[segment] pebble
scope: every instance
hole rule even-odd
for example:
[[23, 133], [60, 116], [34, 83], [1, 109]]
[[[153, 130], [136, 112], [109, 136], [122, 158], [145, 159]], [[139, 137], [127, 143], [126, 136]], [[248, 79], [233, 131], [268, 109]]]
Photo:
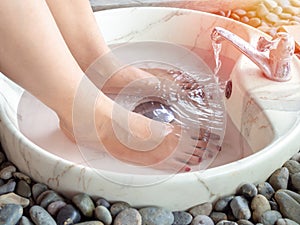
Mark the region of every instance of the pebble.
[[114, 217], [120, 212], [125, 209], [128, 208], [132, 207], [126, 202], [117, 202], [113, 204], [112, 204], [110, 208], [111, 215]]
[[273, 23], [279, 22], [280, 20], [279, 16], [277, 14], [273, 13], [268, 13], [265, 18], [268, 22]]
[[239, 225], [237, 223], [232, 221], [223, 220], [219, 222], [215, 225]]
[[19, 222], [19, 225], [33, 225], [33, 224], [27, 217], [23, 216], [22, 216]]
[[16, 172], [16, 167], [12, 165], [10, 165], [4, 168], [0, 171], [0, 178], [6, 180], [11, 179], [13, 177], [13, 173]]
[[282, 167], [282, 168], [276, 170], [271, 176], [269, 180], [270, 185], [271, 184], [275, 191], [279, 190], [280, 189], [287, 189], [289, 176], [289, 171], [286, 167]]
[[267, 211], [263, 213], [261, 217], [259, 222], [265, 225], [274, 225], [278, 219], [282, 218], [282, 216], [278, 211], [272, 210], [271, 211]]
[[7, 204], [0, 207], [0, 224], [3, 225], [15, 225], [19, 221], [22, 216], [23, 212], [23, 210], [22, 206], [15, 204]]
[[234, 215], [236, 219], [246, 219], [246, 220], [250, 219], [251, 215], [251, 212], [248, 205], [248, 201], [242, 196], [237, 196], [233, 198], [230, 204], [231, 210], [232, 208], [233, 215]]
[[221, 198], [218, 200], [217, 201], [214, 206], [214, 210], [216, 211], [223, 212], [230, 208], [230, 204], [231, 200], [235, 197], [233, 196], [227, 196], [222, 198]]
[[240, 16], [245, 16], [247, 13], [248, 12], [243, 9], [235, 9], [233, 12]]
[[[300, 162], [300, 152], [297, 153], [290, 159], [298, 162]], [[300, 1], [299, 2], [300, 4]], [[299, 5], [299, 7], [300, 7], [300, 6]]]
[[104, 198], [100, 198], [96, 200], [95, 205], [98, 206], [103, 206], [107, 208], [110, 208], [111, 204], [105, 199]]
[[213, 220], [209, 217], [205, 215], [199, 215], [195, 217], [192, 221], [191, 225], [214, 225], [214, 224]]
[[101, 222], [99, 221], [89, 221], [87, 222], [77, 223], [73, 225], [105, 225]]
[[269, 200], [272, 198], [275, 192], [273, 188], [268, 182], [265, 182], [257, 185], [258, 194], [260, 194], [264, 196]]
[[210, 214], [210, 218], [215, 222], [213, 223], [218, 223], [219, 221], [226, 220], [228, 219], [226, 214], [222, 212], [213, 212]]
[[37, 183], [33, 185], [32, 188], [32, 195], [35, 201], [36, 199], [37, 201], [37, 197], [44, 192], [48, 190], [48, 188], [45, 184], [39, 183]]
[[191, 223], [193, 218], [193, 217], [190, 213], [182, 211], [175, 211], [177, 212], [173, 212], [174, 220], [173, 224], [171, 225], [187, 225]]
[[26, 198], [30, 198], [31, 196], [31, 188], [28, 183], [24, 180], [20, 180], [17, 184], [16, 189], [16, 193], [21, 196]]
[[15, 194], [16, 193], [10, 193], [2, 195], [0, 197], [0, 207], [1, 205], [10, 204], [15, 204], [20, 205], [24, 208], [28, 206], [30, 203], [30, 201], [26, 198], [24, 198]]
[[95, 208], [95, 206], [92, 200], [87, 194], [81, 193], [76, 195], [72, 198], [72, 202], [77, 206], [83, 215], [87, 217], [91, 217], [93, 216], [93, 212]]
[[264, 3], [266, 7], [270, 10], [272, 10], [278, 6], [278, 5], [275, 1], [269, 0], [264, 0]]
[[35, 205], [31, 207], [29, 212], [30, 214], [31, 219], [34, 223], [36, 225], [57, 225], [55, 221], [47, 211], [43, 208], [39, 206]]
[[209, 216], [212, 211], [212, 203], [205, 202], [207, 203], [203, 203], [193, 207], [189, 210], [189, 213], [194, 217], [198, 216], [199, 215], [205, 215]]
[[255, 27], [255, 28], [261, 25], [261, 20], [258, 18], [250, 18], [248, 24], [251, 26]]
[[142, 218], [138, 210], [137, 210], [133, 208], [129, 208], [122, 210], [116, 217], [113, 224], [116, 225], [142, 225]]
[[293, 187], [294, 188], [298, 191], [300, 191], [300, 172], [296, 173], [291, 175], [291, 183]]
[[241, 219], [243, 220], [238, 220], [237, 223], [239, 225], [255, 225], [253, 223], [248, 220], [245, 220]]
[[47, 208], [47, 210], [52, 216], [56, 216], [59, 210], [65, 206], [66, 206], [66, 203], [63, 201], [55, 201], [51, 203], [50, 203]]
[[255, 222], [258, 222], [260, 219], [263, 213], [267, 211], [271, 210], [271, 207], [267, 198], [260, 194], [259, 194], [253, 198], [251, 204], [251, 208], [253, 212], [252, 213], [252, 217]]
[[300, 163], [294, 160], [289, 160], [284, 164], [284, 168], [285, 166], [289, 171], [290, 174], [292, 174], [300, 172]]
[[293, 221], [289, 219], [285, 219], [287, 218], [283, 219], [282, 218], [277, 220], [276, 225], [300, 225], [294, 221]]
[[51, 190], [48, 190], [44, 192], [37, 198], [37, 202], [41, 207], [46, 208], [47, 208], [50, 203], [57, 201], [62, 201], [63, 199], [62, 197], [58, 195], [55, 191]]
[[100, 205], [95, 208], [95, 214], [96, 218], [103, 222], [104, 224], [109, 225], [112, 223], [112, 217], [109, 210], [105, 206], [101, 205]]
[[31, 178], [28, 176], [20, 172], [14, 172], [13, 175], [13, 177], [19, 179], [20, 180], [24, 180], [26, 183], [31, 184]]
[[0, 186], [0, 195], [12, 192], [15, 190], [16, 182], [12, 179], [10, 180], [6, 183]]
[[239, 188], [238, 193], [242, 195], [247, 198], [252, 198], [258, 194], [258, 191], [255, 185], [250, 183], [245, 183], [247, 184], [244, 184]]
[[174, 217], [173, 213], [166, 209], [159, 207], [144, 207], [146, 208], [141, 208], [139, 211], [142, 217], [142, 224], [145, 225], [172, 225], [174, 221]]
[[80, 222], [81, 218], [80, 214], [78, 210], [74, 208], [74, 206], [70, 204], [67, 204], [67, 205], [61, 208], [57, 214], [56, 221], [57, 221], [57, 225], [67, 225], [76, 223]]
[[275, 210], [279, 211], [279, 207], [276, 201], [271, 201], [270, 199], [269, 203], [271, 207], [271, 210]]
[[300, 223], [300, 194], [287, 190], [280, 190], [275, 193], [275, 198], [279, 206], [281, 212], [283, 216], [289, 219], [293, 220], [298, 223]]

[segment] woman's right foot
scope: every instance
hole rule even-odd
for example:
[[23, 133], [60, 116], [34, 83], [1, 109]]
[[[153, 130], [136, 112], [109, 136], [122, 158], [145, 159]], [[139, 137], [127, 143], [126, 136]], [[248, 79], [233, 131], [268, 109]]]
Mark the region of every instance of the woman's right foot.
[[[83, 115], [92, 115], [86, 111], [84, 104], [82, 106], [82, 114], [78, 113], [78, 119], [71, 116], [68, 118], [61, 118], [61, 128], [67, 137], [81, 145], [103, 150], [119, 160], [137, 165], [146, 166], [163, 170], [190, 171], [190, 165], [196, 165], [201, 162], [201, 158], [207, 144], [206, 142], [200, 140], [201, 137], [188, 136], [180, 126], [167, 124], [155, 121], [125, 109], [108, 98], [103, 93], [99, 92], [99, 95], [94, 106], [92, 114], [94, 117], [94, 124], [86, 125], [86, 117]], [[95, 135], [90, 131], [95, 130]], [[79, 116], [83, 119], [78, 120]], [[80, 107], [76, 108], [77, 112]]]

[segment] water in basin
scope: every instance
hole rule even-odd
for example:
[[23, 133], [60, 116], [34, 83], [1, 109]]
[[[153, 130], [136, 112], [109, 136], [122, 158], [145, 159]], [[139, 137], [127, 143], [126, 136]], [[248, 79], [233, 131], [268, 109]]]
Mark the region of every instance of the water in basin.
[[[23, 92], [18, 108], [18, 123], [20, 131], [35, 144], [39, 146], [43, 149], [64, 159], [87, 166], [127, 174], [160, 174], [164, 172], [148, 168], [140, 168], [140, 166], [138, 171], [135, 166], [129, 166], [109, 157], [104, 153], [96, 152], [92, 150], [85, 150], [84, 152], [73, 143], [66, 138], [59, 128], [58, 119], [53, 111], [52, 111], [27, 92]], [[207, 165], [203, 165], [203, 169], [208, 166], [213, 167], [225, 164], [242, 158], [250, 155], [252, 151], [247, 142], [240, 133], [238, 128], [234, 124], [230, 117], [224, 112], [220, 116], [218, 125], [209, 125], [215, 132], [222, 136], [222, 151], [212, 156]], [[190, 114], [184, 115], [186, 111], [182, 111], [181, 107], [189, 107], [189, 102], [185, 99], [179, 104], [161, 103], [162, 98], [157, 98], [157, 96], [152, 96], [147, 100], [157, 108], [154, 104], [158, 104], [158, 108], [163, 108], [160, 112], [167, 113], [169, 121], [164, 122], [179, 122], [183, 119], [189, 120], [190, 124], [198, 122], [194, 120], [201, 117], [194, 117]], [[167, 75], [174, 78], [174, 75], [189, 74], [193, 73], [184, 61], [172, 65], [158, 61], [138, 61], [133, 65], [148, 70], [151, 72], [155, 71]], [[115, 99], [117, 102], [133, 111], [143, 111], [142, 107], [144, 103], [134, 104], [137, 101], [125, 94], [119, 94], [118, 96], [110, 95], [110, 97]], [[184, 46], [185, 49], [189, 49], [203, 60], [207, 64], [209, 69], [214, 70], [215, 64], [213, 53], [203, 49]], [[233, 60], [221, 55], [222, 65], [218, 74], [220, 80], [225, 81], [229, 79], [230, 74], [235, 62]], [[141, 57], [140, 47], [136, 48], [130, 46], [131, 52], [125, 47], [119, 52], [115, 52], [117, 56], [121, 58], [136, 57]], [[161, 48], [151, 46], [152, 51], [161, 54]], [[200, 111], [200, 116], [210, 116]], [[222, 135], [222, 130], [226, 126], [226, 132]], [[172, 52], [165, 53], [172, 58]], [[206, 91], [201, 94], [208, 95], [206, 86]], [[193, 170], [199, 170], [199, 167], [194, 167]], [[200, 104], [203, 99], [198, 99]], [[202, 122], [208, 122], [205, 118]], [[184, 71], [177, 68], [184, 68]], [[148, 49], [143, 48], [144, 52]]]

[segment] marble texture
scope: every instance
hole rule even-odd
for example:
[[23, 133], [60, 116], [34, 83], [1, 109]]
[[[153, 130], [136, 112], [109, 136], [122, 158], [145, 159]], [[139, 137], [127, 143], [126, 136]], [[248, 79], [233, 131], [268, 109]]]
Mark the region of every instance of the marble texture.
[[[31, 141], [20, 132], [18, 122], [21, 119], [17, 112], [19, 102], [23, 94], [23, 89], [13, 83], [2, 75], [0, 81], [0, 139], [8, 158], [17, 165], [19, 169], [37, 181], [45, 183], [52, 188], [70, 196], [79, 192], [85, 192], [92, 196], [101, 196], [112, 201], [124, 200], [134, 206], [155, 205], [167, 208], [171, 210], [184, 210], [194, 205], [213, 200], [223, 195], [232, 194], [241, 183], [256, 183], [265, 181], [268, 176], [298, 151], [300, 144], [300, 74], [300, 62], [297, 57], [293, 57], [292, 68], [292, 78], [289, 82], [279, 83], [266, 79], [252, 62], [224, 41], [222, 54], [232, 59], [235, 63], [231, 69], [230, 78], [234, 84], [231, 98], [225, 100], [228, 115], [252, 148], [256, 153], [237, 161], [202, 171], [198, 171], [170, 176], [160, 182], [155, 182], [160, 177], [152, 175], [144, 176], [116, 173], [108, 171], [100, 171], [60, 157], [45, 150]], [[133, 41], [165, 41], [187, 46], [191, 49], [199, 47], [212, 51], [210, 33], [215, 26], [221, 26], [232, 31], [251, 43], [255, 43], [260, 36], [267, 36], [260, 31], [228, 19], [210, 14], [182, 9], [150, 7], [107, 10], [95, 13], [97, 21], [102, 30], [106, 41], [110, 44], [115, 44]], [[119, 182], [112, 182], [108, 177]]]
[[243, 8], [260, 2], [260, 0], [242, 1], [244, 0], [216, 0], [212, 1], [208, 0], [90, 0], [91, 5], [94, 11], [104, 10], [109, 9], [125, 7], [147, 7], [151, 6], [160, 7], [172, 7], [198, 10], [208, 12], [216, 12], [220, 10], [226, 11], [232, 9], [233, 7], [238, 8], [238, 7]]

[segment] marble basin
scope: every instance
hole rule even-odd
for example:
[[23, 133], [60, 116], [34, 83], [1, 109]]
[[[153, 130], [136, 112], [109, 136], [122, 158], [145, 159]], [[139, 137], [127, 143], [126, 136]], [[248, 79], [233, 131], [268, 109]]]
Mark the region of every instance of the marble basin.
[[[227, 116], [227, 126], [222, 150], [207, 170], [176, 174], [160, 181], [155, 182], [160, 175], [150, 175], [145, 176], [128, 173], [118, 173], [104, 170], [100, 172], [88, 166], [84, 163], [80, 152], [64, 136], [60, 131], [57, 124], [57, 119], [51, 111], [20, 87], [2, 75], [0, 82], [0, 119], [1, 142], [8, 157], [22, 171], [35, 179], [68, 196], [81, 192], [85, 192], [94, 197], [101, 196], [111, 201], [126, 201], [135, 206], [155, 205], [165, 207], [171, 210], [184, 210], [194, 205], [209, 201], [213, 201], [219, 197], [233, 193], [239, 185], [245, 182], [257, 183], [266, 180], [271, 173], [300, 149], [300, 62], [297, 57], [293, 57], [292, 68], [292, 78], [289, 82], [279, 83], [266, 79], [256, 65], [226, 42], [223, 42], [221, 55], [224, 59], [220, 74], [223, 79], [232, 81], [232, 92], [230, 98], [224, 98]], [[138, 7], [134, 8], [113, 9], [94, 13], [107, 42], [112, 45], [130, 42], [157, 41], [172, 43], [183, 46], [196, 53], [213, 69], [214, 65], [212, 46], [210, 36], [212, 29], [217, 26], [226, 28], [251, 43], [255, 43], [260, 36], [268, 36], [253, 28], [238, 22], [214, 15], [197, 11], [173, 8], [166, 8]], [[47, 111], [49, 116], [46, 122], [38, 116]], [[45, 133], [41, 127], [50, 127]], [[27, 131], [24, 127], [31, 127]], [[201, 55], [201, 51], [206, 53]]]

